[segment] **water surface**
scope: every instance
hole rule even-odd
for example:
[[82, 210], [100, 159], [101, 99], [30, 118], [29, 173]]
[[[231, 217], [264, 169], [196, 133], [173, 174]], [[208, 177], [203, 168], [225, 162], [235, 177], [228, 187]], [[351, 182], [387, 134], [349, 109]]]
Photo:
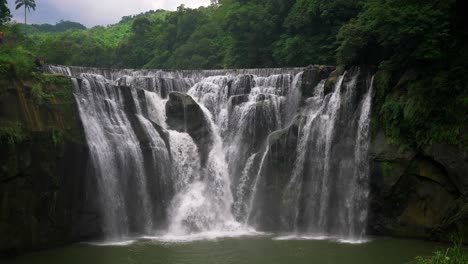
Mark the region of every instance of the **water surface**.
[[78, 244], [67, 247], [35, 253], [8, 260], [5, 264], [138, 264], [211, 264], [298, 264], [390, 264], [409, 263], [418, 255], [429, 255], [436, 250], [447, 247], [447, 245], [423, 241], [386, 238], [380, 238], [372, 240], [366, 243], [354, 244], [327, 240], [281, 239], [264, 236], [265, 237], [249, 237], [183, 242], [169, 242], [150, 240], [142, 240], [126, 245], [112, 245], [102, 246], [86, 244]]

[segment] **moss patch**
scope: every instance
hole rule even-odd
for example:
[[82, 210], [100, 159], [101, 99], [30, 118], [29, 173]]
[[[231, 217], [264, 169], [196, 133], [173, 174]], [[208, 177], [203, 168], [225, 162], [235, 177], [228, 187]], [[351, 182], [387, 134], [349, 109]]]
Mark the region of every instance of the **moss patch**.
[[26, 132], [22, 123], [18, 122], [4, 121], [0, 120], [0, 144], [13, 145], [21, 142], [25, 140], [28, 136], [27, 132]]
[[72, 83], [70, 78], [61, 75], [49, 74], [44, 73], [42, 74], [34, 74], [35, 82], [31, 89], [31, 94], [33, 99], [36, 103], [40, 105], [45, 104], [53, 104], [58, 102], [63, 103], [69, 103], [73, 100], [72, 89]]

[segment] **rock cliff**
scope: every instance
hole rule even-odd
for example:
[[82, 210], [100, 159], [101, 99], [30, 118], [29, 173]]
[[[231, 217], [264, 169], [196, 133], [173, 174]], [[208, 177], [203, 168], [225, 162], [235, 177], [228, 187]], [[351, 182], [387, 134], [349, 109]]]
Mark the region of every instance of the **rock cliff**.
[[77, 109], [73, 98], [71, 80], [66, 77], [44, 74], [40, 74], [28, 80], [21, 80], [11, 77], [0, 78], [0, 239], [0, 255], [7, 255], [20, 253], [27, 250], [44, 248], [89, 238], [96, 235], [99, 218], [93, 209], [94, 199], [92, 192], [93, 179], [87, 171], [88, 167], [87, 149]]

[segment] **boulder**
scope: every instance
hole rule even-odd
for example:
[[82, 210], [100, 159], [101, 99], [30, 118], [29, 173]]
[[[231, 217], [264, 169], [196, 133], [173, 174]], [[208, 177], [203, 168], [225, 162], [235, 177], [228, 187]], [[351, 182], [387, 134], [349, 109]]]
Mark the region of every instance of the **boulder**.
[[229, 103], [230, 101], [231, 107], [233, 107], [249, 101], [249, 96], [248, 94], [244, 94], [243, 95], [239, 95], [231, 96], [229, 99]]
[[314, 95], [314, 88], [323, 80], [329, 78], [331, 73], [334, 72], [337, 74], [336, 67], [332, 66], [314, 65], [310, 65], [304, 70], [302, 78], [302, 84], [301, 88], [303, 97], [307, 98]]
[[209, 121], [207, 120], [203, 111], [191, 96], [177, 92], [173, 92], [169, 94], [169, 99], [166, 105], [167, 124], [169, 129], [187, 133], [192, 137], [198, 148], [202, 165], [205, 166], [213, 143], [213, 137]]
[[250, 94], [251, 90], [255, 85], [255, 83], [253, 75], [240, 75], [234, 80], [229, 81], [227, 85], [228, 93], [228, 97], [236, 95], [249, 94]]

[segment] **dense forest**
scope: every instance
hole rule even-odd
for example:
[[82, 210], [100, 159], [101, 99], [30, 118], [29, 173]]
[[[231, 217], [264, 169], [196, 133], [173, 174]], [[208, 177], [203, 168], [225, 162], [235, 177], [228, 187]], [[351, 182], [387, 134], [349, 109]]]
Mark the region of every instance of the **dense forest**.
[[[433, 1], [407, 0], [221, 0], [209, 6], [191, 10], [182, 5], [174, 12], [159, 10], [138, 15], [125, 17], [117, 24], [86, 29], [78, 23], [62, 21], [56, 25], [13, 25], [3, 23], [8, 48], [3, 49], [1, 60], [6, 62], [16, 56], [14, 64], [20, 74], [28, 72], [27, 60], [21, 58], [21, 54], [32, 54], [43, 59], [46, 63], [98, 67], [182, 69], [241, 68], [306, 66], [310, 64], [357, 65], [371, 67], [377, 72], [375, 82], [380, 124], [390, 138], [403, 147], [417, 148], [434, 141], [442, 141], [454, 144], [467, 143], [463, 136], [466, 130], [468, 102], [467, 89], [468, 78], [465, 73], [468, 59], [467, 34], [468, 30], [455, 0]], [[8, 12], [3, 12], [3, 18], [0, 22], [8, 21]], [[5, 65], [0, 65], [0, 71], [5, 71]]]

